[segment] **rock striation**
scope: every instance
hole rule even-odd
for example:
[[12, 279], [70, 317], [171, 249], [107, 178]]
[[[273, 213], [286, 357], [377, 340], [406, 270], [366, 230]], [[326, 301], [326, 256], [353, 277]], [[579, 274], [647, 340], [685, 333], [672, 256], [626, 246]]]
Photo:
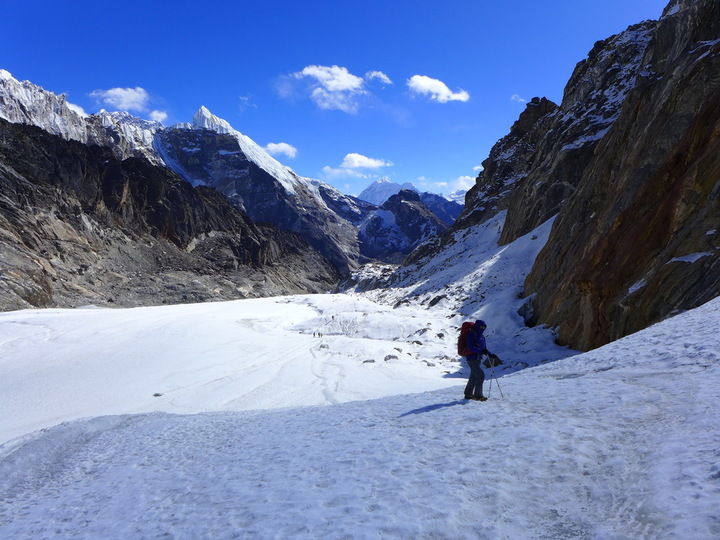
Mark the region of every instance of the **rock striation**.
[[545, 249], [541, 252], [526, 283], [526, 293], [533, 295], [534, 321], [557, 327], [562, 341], [584, 349], [593, 348], [643, 328], [671, 314], [696, 307], [720, 294], [720, 3], [713, 0], [672, 1], [656, 24], [642, 58], [634, 87], [628, 91], [618, 118], [600, 141], [573, 194], [564, 202]]
[[158, 167], [143, 158], [118, 159], [108, 147], [90, 146], [55, 136], [37, 127], [0, 121], [0, 310], [34, 307], [97, 305], [129, 306], [253, 297], [287, 293], [328, 291], [340, 278], [335, 268], [298, 235], [255, 224], [218, 192], [206, 187], [195, 188], [165, 168]]

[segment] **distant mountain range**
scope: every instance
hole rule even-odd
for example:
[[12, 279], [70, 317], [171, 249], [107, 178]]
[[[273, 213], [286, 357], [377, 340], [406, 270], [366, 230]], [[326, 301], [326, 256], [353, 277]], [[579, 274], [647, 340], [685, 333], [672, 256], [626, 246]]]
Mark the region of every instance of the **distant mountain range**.
[[[467, 266], [457, 262], [474, 256], [479, 230], [498, 236], [501, 246], [533, 244], [541, 227], [547, 239], [521, 289], [505, 291], [524, 302], [519, 312], [506, 315], [555, 328], [558, 342], [582, 349], [595, 348], [720, 295], [720, 80], [720, 3], [715, 0], [671, 0], [659, 21], [645, 21], [597, 43], [575, 68], [559, 105], [545, 98], [534, 98], [488, 156], [460, 215], [441, 198], [383, 181], [364, 194], [374, 202], [347, 196], [321, 181], [300, 177], [202, 106], [190, 123], [167, 128], [121, 113], [80, 114], [63, 98], [0, 71], [0, 208], [0, 299], [3, 308], [113, 302], [125, 305], [229, 298], [332, 289], [340, 279], [356, 272], [346, 283], [358, 287], [407, 287], [408, 295], [431, 306], [447, 297], [442, 291], [428, 289], [423, 284], [444, 282], [444, 289], [468, 285], [454, 274]], [[479, 284], [454, 308], [461, 314], [483, 313]], [[476, 261], [497, 283], [509, 269], [494, 266], [494, 261]], [[381, 261], [403, 265], [386, 267], [360, 265]]]
[[[101, 112], [86, 116], [79, 114], [62, 96], [51, 93], [27, 81], [17, 81], [6, 71], [0, 69], [0, 117], [12, 122], [37, 126], [54, 135], [86, 144], [109, 147], [117, 158], [141, 157], [158, 166], [164, 166], [195, 186], [209, 186], [223, 193], [254, 222], [268, 222], [301, 235], [343, 274], [375, 256], [364, 251], [358, 235], [364, 221], [373, 219], [373, 214], [381, 204], [371, 205], [345, 195], [324, 182], [302, 177], [270, 156], [263, 148], [202, 106], [194, 116], [192, 123], [180, 124], [167, 128], [158, 123], [139, 119], [126, 112]], [[437, 196], [427, 195], [428, 203], [437, 211], [442, 222], [448, 227], [462, 208]], [[413, 238], [391, 238], [394, 248], [371, 253], [393, 252], [392, 261], [398, 260], [397, 246], [404, 246], [400, 255], [406, 255], [425, 237], [412, 234]], [[403, 235], [400, 228], [394, 232]]]
[[435, 216], [448, 226], [452, 225], [459, 216], [463, 209], [463, 204], [458, 203], [459, 193], [455, 193], [453, 197], [448, 198], [435, 194], [427, 192], [421, 192], [411, 183], [398, 184], [386, 179], [381, 179], [373, 183], [360, 193], [358, 198], [381, 207], [390, 197], [399, 193], [403, 190], [408, 190], [418, 193], [421, 200]]
[[[324, 258], [328, 263], [310, 264], [305, 271], [296, 271], [290, 283], [309, 281], [318, 285], [300, 286], [300, 290], [332, 289], [333, 275], [342, 276], [368, 262], [376, 260], [398, 263], [422, 241], [448, 227], [463, 207], [438, 196], [423, 193], [423, 200], [413, 200], [410, 213], [405, 205], [377, 205], [345, 195], [324, 182], [300, 176], [273, 158], [257, 144], [202, 106], [195, 115], [192, 122], [165, 128], [161, 124], [137, 118], [126, 112], [100, 112], [90, 115], [81, 114], [61, 95], [57, 95], [27, 81], [17, 81], [6, 70], [0, 70], [0, 118], [17, 126], [36, 126], [51, 137], [34, 137], [31, 148], [19, 147], [13, 153], [10, 135], [4, 164], [9, 174], [3, 179], [8, 192], [12, 192], [13, 179], [18, 175], [41, 191], [41, 177], [50, 178], [53, 172], [39, 168], [40, 163], [22, 163], [23, 158], [32, 160], [32, 152], [55, 153], [72, 141], [90, 148], [107, 148], [121, 170], [129, 159], [146, 161], [141, 179], [129, 180], [137, 183], [134, 199], [136, 209], [128, 213], [126, 197], [117, 209], [123, 213], [122, 224], [169, 240], [181, 249], [187, 250], [207, 241], [213, 228], [196, 220], [197, 228], [181, 238], [168, 229], [169, 225], [148, 227], [148, 215], [140, 216], [148, 209], [170, 215], [172, 220], [187, 219], [175, 214], [178, 195], [165, 184], [178, 177], [186, 181], [189, 188], [211, 188], [223, 194], [248, 225], [270, 224], [276, 228], [265, 233], [278, 240], [258, 242], [266, 244], [276, 243], [271, 255], [254, 261], [240, 257], [236, 265], [277, 266], [287, 255], [277, 249], [287, 241], [296, 246], [296, 234], [308, 244], [307, 256]], [[54, 286], [45, 278], [23, 271], [22, 286], [7, 286], [10, 296], [18, 295], [32, 305], [52, 304]], [[102, 166], [91, 162], [94, 150], [77, 159], [86, 165], [73, 180], [74, 185], [89, 184], [103, 194], [108, 188], [103, 172], [94, 173], [100, 178], [86, 178], [87, 172]], [[55, 206], [66, 207], [68, 197], [76, 199], [79, 195], [67, 191], [67, 186], [53, 178], [57, 200], [52, 200], [47, 192], [42, 198], [48, 212]], [[52, 261], [41, 263], [33, 249], [21, 239], [12, 238], [23, 246], [22, 253], [34, 262], [28, 264], [56, 270]], [[28, 210], [19, 199], [6, 204], [14, 214], [13, 231], [24, 228], [19, 216]], [[235, 287], [240, 295], [273, 294], [286, 290], [279, 285], [260, 292], [259, 288]], [[152, 184], [150, 177], [163, 178], [160, 199], [157, 193], [143, 192], [142, 183]], [[44, 241], [51, 241], [52, 232], [40, 227], [35, 234]], [[2, 125], [6, 132], [21, 138], [21, 128]], [[183, 211], [206, 215], [207, 209], [200, 206]], [[96, 263], [80, 262], [80, 268], [100, 268]], [[81, 206], [92, 206], [95, 212], [98, 202], [81, 200]], [[115, 266], [133, 268], [136, 264], [126, 260]], [[38, 279], [45, 293], [35, 297]], [[88, 296], [97, 300], [105, 293], [88, 292]], [[101, 204], [103, 212], [113, 205], [104, 199]], [[198, 298], [206, 298], [207, 290], [197, 291]], [[227, 287], [207, 286], [212, 289], [226, 292]], [[74, 230], [73, 236], [82, 237], [82, 231]], [[180, 206], [195, 204], [184, 200]], [[105, 218], [105, 227], [114, 220]], [[293, 284], [286, 291], [298, 290]], [[60, 165], [47, 163], [55, 170]], [[89, 221], [98, 216], [86, 216]]]

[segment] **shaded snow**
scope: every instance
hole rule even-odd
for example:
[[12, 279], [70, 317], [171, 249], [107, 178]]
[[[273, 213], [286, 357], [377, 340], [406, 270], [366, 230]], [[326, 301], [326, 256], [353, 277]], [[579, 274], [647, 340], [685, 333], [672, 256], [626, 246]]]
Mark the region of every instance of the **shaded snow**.
[[685, 262], [692, 263], [696, 262], [704, 257], [712, 255], [712, 252], [699, 252], [673, 258], [665, 264], [669, 264], [675, 262]]

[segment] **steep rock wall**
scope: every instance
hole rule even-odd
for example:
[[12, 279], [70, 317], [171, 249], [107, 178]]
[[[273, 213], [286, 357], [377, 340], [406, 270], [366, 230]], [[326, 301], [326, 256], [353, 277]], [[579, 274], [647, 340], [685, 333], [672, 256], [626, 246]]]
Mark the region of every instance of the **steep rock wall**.
[[695, 307], [720, 294], [720, 5], [714, 0], [671, 2], [654, 32], [642, 60], [642, 71], [634, 89], [626, 96], [619, 118], [595, 150], [594, 157], [583, 174], [578, 189], [563, 206], [549, 239], [526, 282], [526, 294], [533, 294], [534, 321], [557, 327], [561, 341], [583, 349], [593, 348], [643, 328], [675, 312]]

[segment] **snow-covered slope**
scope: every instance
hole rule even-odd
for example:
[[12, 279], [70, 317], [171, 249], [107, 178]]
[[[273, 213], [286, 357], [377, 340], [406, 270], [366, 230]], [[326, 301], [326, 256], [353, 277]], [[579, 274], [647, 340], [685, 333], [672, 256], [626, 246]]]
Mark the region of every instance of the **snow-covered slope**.
[[[210, 410], [237, 410], [334, 403], [445, 387], [456, 382], [452, 375], [461, 368], [455, 353], [457, 329], [465, 319], [484, 318], [488, 323], [489, 347], [506, 361], [503, 374], [574, 354], [554, 344], [550, 330], [526, 328], [517, 312], [522, 303], [516, 295], [550, 226], [503, 249], [496, 245], [500, 223], [493, 222], [460, 240], [476, 247], [462, 264], [448, 264], [453, 258], [428, 261], [418, 285], [404, 283], [365, 295], [318, 295], [156, 308], [22, 311], [0, 314], [0, 407], [8, 413], [0, 421], [0, 441], [68, 419], [91, 415], [146, 411], [195, 412]], [[36, 369], [31, 385], [25, 384], [28, 369]]]
[[[551, 221], [507, 246], [497, 246], [504, 213], [482, 226], [457, 233], [442, 256], [419, 260], [414, 276], [397, 273], [392, 287], [363, 294], [301, 296], [153, 308], [22, 311], [0, 314], [0, 537], [87, 538], [116, 537], [407, 538], [714, 538], [719, 532], [720, 364], [720, 299], [598, 350], [579, 355], [554, 343], [551, 329], [524, 327], [518, 291], [550, 229]], [[488, 347], [506, 362], [488, 374], [486, 403], [462, 400], [466, 369], [455, 354], [457, 330], [462, 321], [481, 317], [488, 322]]]
[[[719, 532], [720, 362], [720, 299], [595, 351], [506, 376], [493, 383], [488, 403], [460, 400], [463, 381], [432, 367], [435, 348], [394, 343], [418, 357], [379, 358], [393, 343], [388, 338], [428, 324], [431, 312], [379, 309], [363, 299], [306, 297], [131, 311], [25, 312], [5, 315], [1, 328], [13, 327], [14, 340], [3, 335], [2, 420], [4, 437], [16, 434], [78, 416], [137, 412], [151, 408], [177, 412], [242, 409], [255, 404], [309, 405], [307, 380], [315, 380], [315, 394], [329, 404], [349, 396], [388, 394], [386, 398], [317, 407], [293, 407], [271, 411], [221, 412], [193, 415], [147, 414], [98, 417], [66, 423], [21, 437], [0, 447], [0, 536], [7, 538], [200, 537], [319, 538], [716, 538]], [[359, 309], [340, 319], [347, 302]], [[44, 421], [21, 424], [33, 416]], [[25, 408], [7, 408], [21, 400]]]

